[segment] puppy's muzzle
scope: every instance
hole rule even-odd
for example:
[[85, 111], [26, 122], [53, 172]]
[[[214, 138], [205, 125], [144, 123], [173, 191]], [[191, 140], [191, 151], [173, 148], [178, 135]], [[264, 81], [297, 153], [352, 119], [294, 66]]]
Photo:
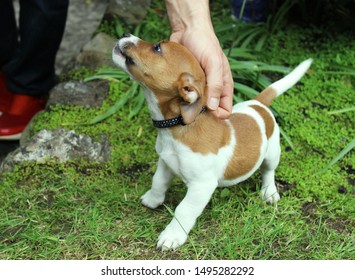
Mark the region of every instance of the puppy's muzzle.
[[132, 57], [128, 56], [126, 51], [130, 46], [134, 45], [134, 43], [130, 41], [130, 37], [132, 37], [132, 35], [128, 33], [124, 33], [122, 37], [119, 38], [117, 43], [115, 47], [114, 48], [114, 54], [124, 57], [126, 61], [126, 64], [134, 64]]

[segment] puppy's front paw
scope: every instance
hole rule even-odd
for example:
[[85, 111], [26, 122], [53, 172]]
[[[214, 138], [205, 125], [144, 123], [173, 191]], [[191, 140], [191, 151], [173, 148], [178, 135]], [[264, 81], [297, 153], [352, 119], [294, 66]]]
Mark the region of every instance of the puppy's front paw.
[[280, 200], [280, 196], [276, 188], [277, 187], [272, 188], [268, 187], [261, 189], [261, 195], [263, 200], [268, 203], [275, 203]]
[[154, 209], [163, 204], [165, 197], [166, 196], [162, 195], [153, 194], [152, 190], [148, 190], [141, 198], [141, 201], [143, 205], [149, 208]]
[[159, 248], [163, 251], [172, 249], [174, 250], [184, 244], [187, 239], [187, 235], [181, 227], [179, 228], [172, 227], [168, 225], [166, 229], [160, 234], [158, 239], [157, 248]]

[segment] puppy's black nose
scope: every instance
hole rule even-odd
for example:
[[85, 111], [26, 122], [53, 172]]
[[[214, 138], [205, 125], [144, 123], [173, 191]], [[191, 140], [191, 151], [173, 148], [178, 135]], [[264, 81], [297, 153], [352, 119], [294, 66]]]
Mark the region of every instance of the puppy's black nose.
[[129, 33], [124, 33], [122, 36], [122, 38], [127, 38], [131, 36], [131, 34]]

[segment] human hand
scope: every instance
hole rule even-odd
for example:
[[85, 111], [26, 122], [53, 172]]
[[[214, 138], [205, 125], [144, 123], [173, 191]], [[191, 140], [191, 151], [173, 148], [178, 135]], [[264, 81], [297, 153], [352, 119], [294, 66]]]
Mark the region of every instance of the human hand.
[[213, 113], [216, 117], [223, 119], [228, 118], [231, 112], [233, 99], [233, 80], [232, 75], [228, 61], [219, 44], [219, 42], [214, 32], [208, 32], [205, 30], [192, 29], [194, 30], [185, 30], [171, 33], [170, 40], [177, 42], [183, 45], [192, 52], [192, 53], [196, 58], [205, 72], [207, 81], [207, 106]]

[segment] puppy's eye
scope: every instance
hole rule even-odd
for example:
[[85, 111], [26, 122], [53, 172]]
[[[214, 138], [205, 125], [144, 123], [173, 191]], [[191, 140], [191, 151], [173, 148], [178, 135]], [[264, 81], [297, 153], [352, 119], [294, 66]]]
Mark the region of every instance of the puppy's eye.
[[161, 44], [159, 43], [157, 43], [153, 45], [154, 52], [155, 51], [161, 53]]

